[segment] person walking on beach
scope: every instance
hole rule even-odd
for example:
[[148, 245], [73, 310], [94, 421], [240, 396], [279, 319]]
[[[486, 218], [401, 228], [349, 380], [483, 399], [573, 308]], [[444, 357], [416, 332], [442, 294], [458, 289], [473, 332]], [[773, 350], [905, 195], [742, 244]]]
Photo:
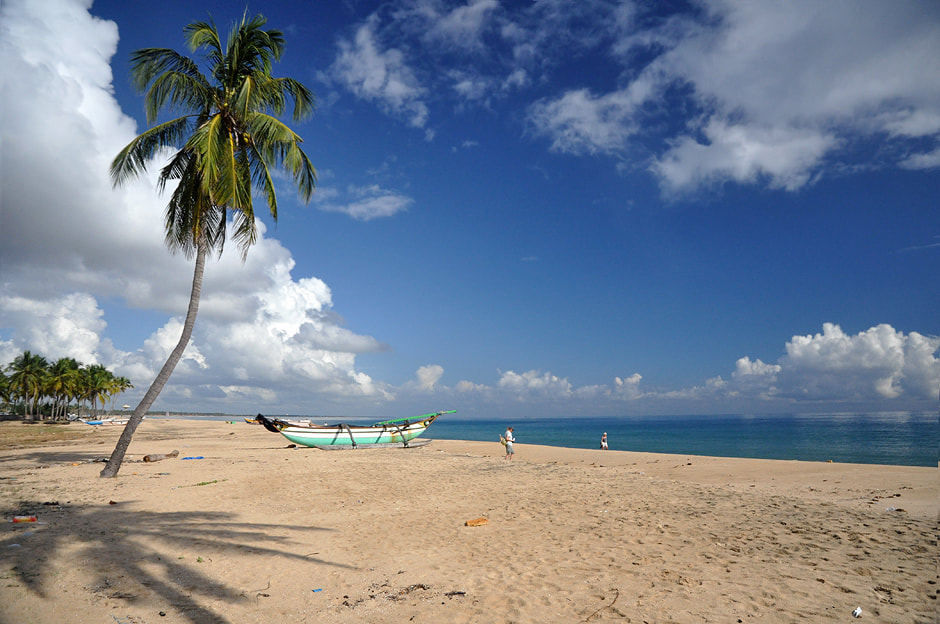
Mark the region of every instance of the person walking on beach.
[[600, 446], [601, 450], [608, 450], [607, 434], [608, 433], [604, 432], [601, 439]]
[[510, 461], [513, 459], [514, 453], [513, 444], [515, 440], [513, 435], [514, 427], [509, 426], [504, 434], [505, 442], [506, 454], [505, 458]]

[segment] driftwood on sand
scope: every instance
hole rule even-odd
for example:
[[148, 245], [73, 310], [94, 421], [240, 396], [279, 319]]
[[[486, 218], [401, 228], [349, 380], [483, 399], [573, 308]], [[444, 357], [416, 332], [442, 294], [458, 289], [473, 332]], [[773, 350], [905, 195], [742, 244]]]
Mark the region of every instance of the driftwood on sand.
[[178, 450], [174, 450], [167, 454], [149, 454], [144, 456], [143, 461], [148, 463], [161, 461], [162, 460], [176, 457], [180, 454]]

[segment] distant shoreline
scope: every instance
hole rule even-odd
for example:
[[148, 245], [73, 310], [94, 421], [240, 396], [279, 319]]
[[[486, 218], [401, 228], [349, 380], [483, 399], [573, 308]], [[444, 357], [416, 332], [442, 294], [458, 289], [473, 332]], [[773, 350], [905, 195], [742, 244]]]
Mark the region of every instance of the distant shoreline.
[[[432, 439], [495, 442], [508, 424], [517, 424], [517, 435], [522, 442], [570, 449], [594, 449], [598, 447], [601, 432], [608, 432], [611, 450], [688, 454], [711, 457], [733, 457], [882, 465], [937, 466], [940, 435], [936, 414], [930, 412], [881, 412], [866, 414], [811, 415], [793, 414], [756, 416], [713, 415], [624, 417], [608, 418], [587, 416], [569, 419], [549, 418], [479, 418], [454, 415], [439, 419], [423, 436]], [[212, 413], [156, 412], [147, 415], [147, 419], [202, 422], [242, 422], [255, 416]], [[289, 417], [327, 423], [371, 424], [376, 418], [339, 418], [294, 415]], [[112, 416], [119, 419], [125, 414], [117, 413]]]

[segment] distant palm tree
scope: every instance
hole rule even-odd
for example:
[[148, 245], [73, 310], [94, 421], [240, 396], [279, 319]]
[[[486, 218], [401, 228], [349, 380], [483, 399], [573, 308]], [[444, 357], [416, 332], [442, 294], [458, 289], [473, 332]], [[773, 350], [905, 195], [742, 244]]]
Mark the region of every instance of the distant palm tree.
[[[48, 363], [44, 357], [32, 354], [28, 349], [21, 355], [16, 357], [10, 367], [10, 382], [14, 392], [23, 398], [27, 422], [35, 420], [35, 410], [38, 406], [38, 399], [43, 390], [47, 374]], [[30, 397], [34, 403], [30, 406]]]
[[13, 394], [10, 379], [7, 375], [4, 374], [3, 370], [0, 370], [0, 400], [0, 404], [8, 406], [12, 412]]
[[257, 236], [252, 195], [253, 190], [263, 196], [275, 221], [277, 217], [277, 201], [270, 167], [282, 166], [291, 173], [303, 199], [308, 202], [316, 183], [316, 171], [300, 146], [302, 139], [274, 115], [281, 116], [289, 99], [294, 100], [293, 117], [298, 121], [313, 112], [313, 96], [302, 84], [290, 78], [276, 78], [271, 75], [272, 62], [280, 59], [285, 44], [281, 31], [262, 29], [267, 20], [259, 14], [249, 20], [246, 12], [224, 47], [214, 23], [195, 22], [183, 28], [191, 51], [204, 50], [210, 76], [203, 75], [196, 62], [167, 48], [145, 48], [132, 53], [131, 67], [134, 86], [141, 92], [146, 89], [145, 106], [149, 123], [154, 124], [160, 111], [167, 108], [184, 115], [159, 124], [142, 133], [118, 154], [111, 166], [111, 177], [116, 186], [145, 171], [148, 162], [168, 148], [176, 150], [157, 178], [162, 190], [168, 181], [178, 181], [165, 213], [166, 245], [195, 259], [192, 291], [181, 338], [130, 419], [100, 476], [115, 477], [137, 426], [164, 387], [191, 338], [200, 299], [206, 256], [210, 250], [221, 253], [225, 241], [228, 214], [233, 216], [232, 236], [241, 249], [243, 260]]
[[116, 397], [127, 390], [135, 387], [133, 385], [128, 378], [121, 376], [112, 376], [109, 387], [108, 398], [112, 405], [109, 409], [109, 415], [113, 408], [113, 402]]
[[83, 370], [83, 385], [85, 396], [91, 403], [94, 417], [98, 417], [98, 401], [103, 406], [108, 397], [114, 375], [103, 366], [95, 364], [89, 366]]
[[53, 419], [64, 418], [67, 414], [69, 400], [74, 393], [80, 377], [80, 366], [74, 358], [58, 358], [49, 368], [49, 390], [53, 400], [53, 408], [52, 413]]

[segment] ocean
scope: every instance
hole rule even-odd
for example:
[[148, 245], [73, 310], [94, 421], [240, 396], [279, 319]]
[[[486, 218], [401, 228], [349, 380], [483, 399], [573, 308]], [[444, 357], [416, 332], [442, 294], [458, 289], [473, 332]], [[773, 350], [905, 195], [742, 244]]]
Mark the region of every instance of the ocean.
[[937, 467], [940, 456], [940, 421], [936, 413], [862, 413], [827, 415], [693, 416], [595, 418], [583, 417], [568, 419], [546, 418], [492, 419], [471, 419], [443, 416], [430, 427], [424, 436], [431, 439], [453, 439], [497, 442], [507, 425], [513, 425], [517, 443], [592, 449], [599, 448], [601, 434], [607, 432], [610, 450], [750, 458]]
[[[438, 419], [422, 437], [432, 439], [488, 441], [498, 444], [500, 436], [510, 424], [518, 443], [574, 448], [597, 449], [604, 431], [608, 434], [609, 449], [614, 450], [729, 457], [937, 467], [940, 460], [940, 415], [933, 413], [892, 412], [888, 413], [853, 413], [814, 415], [709, 415], [610, 417], [479, 419], [447, 414]], [[380, 419], [342, 418], [312, 416], [314, 422], [368, 424]], [[191, 415], [196, 419], [227, 420], [232, 416]]]

